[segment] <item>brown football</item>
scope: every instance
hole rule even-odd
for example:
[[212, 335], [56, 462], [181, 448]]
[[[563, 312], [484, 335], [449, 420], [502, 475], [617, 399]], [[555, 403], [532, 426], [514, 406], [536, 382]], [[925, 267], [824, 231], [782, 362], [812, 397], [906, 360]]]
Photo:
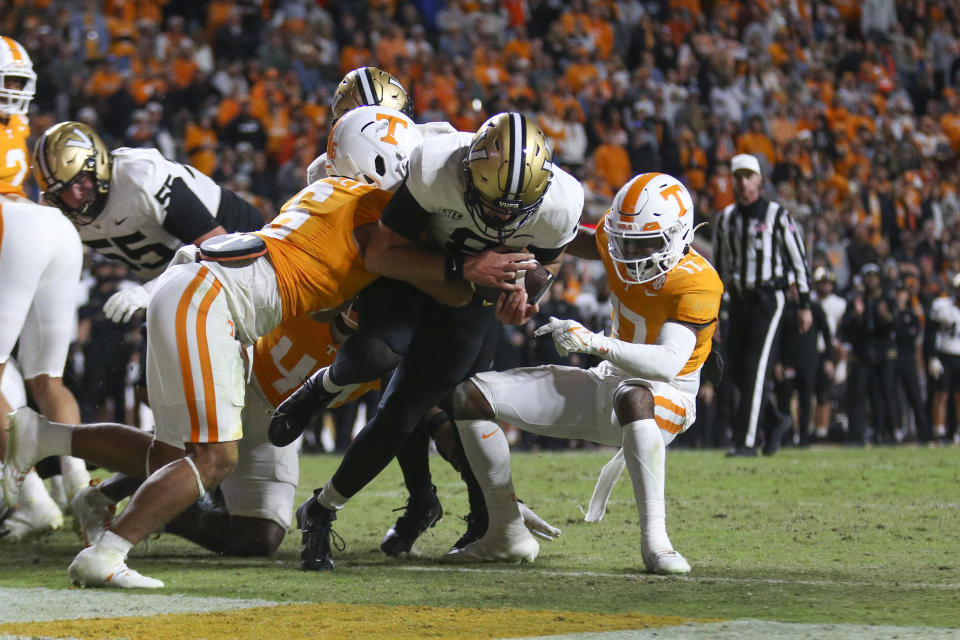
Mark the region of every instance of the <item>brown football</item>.
[[[528, 304], [536, 304], [550, 287], [554, 277], [546, 268], [539, 264], [534, 270], [520, 271], [517, 278], [511, 282], [521, 282], [524, 286], [528, 296]], [[497, 287], [481, 285], [473, 285], [476, 295], [488, 304], [495, 304], [505, 290]]]

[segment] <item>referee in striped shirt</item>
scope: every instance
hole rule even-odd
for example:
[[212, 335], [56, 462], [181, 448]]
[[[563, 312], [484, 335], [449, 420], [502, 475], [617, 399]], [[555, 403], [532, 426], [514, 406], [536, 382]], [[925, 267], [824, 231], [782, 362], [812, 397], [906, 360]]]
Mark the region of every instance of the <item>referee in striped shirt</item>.
[[763, 440], [763, 454], [772, 455], [779, 448], [780, 440], [793, 425], [788, 410], [780, 411], [765, 386], [777, 357], [778, 331], [788, 292], [795, 290], [798, 303], [798, 322], [800, 334], [810, 330], [812, 319], [809, 303], [810, 282], [802, 240], [788, 211], [777, 202], [768, 200], [761, 196], [763, 179], [757, 158], [747, 153], [732, 157], [731, 168], [736, 203], [727, 207], [720, 215], [714, 241], [714, 263], [729, 294], [729, 324], [725, 341], [726, 369], [736, 390], [732, 414], [733, 447], [727, 456], [756, 456], [758, 440]]

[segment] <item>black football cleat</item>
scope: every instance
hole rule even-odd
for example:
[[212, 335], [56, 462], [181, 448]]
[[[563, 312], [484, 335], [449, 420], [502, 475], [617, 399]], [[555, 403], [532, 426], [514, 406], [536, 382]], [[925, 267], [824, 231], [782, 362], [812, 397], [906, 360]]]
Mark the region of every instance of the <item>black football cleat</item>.
[[452, 546], [451, 551], [461, 549], [469, 544], [478, 540], [486, 533], [488, 526], [488, 519], [485, 513], [481, 515], [473, 512], [462, 518], [467, 524], [467, 528], [465, 532]]
[[338, 550], [345, 548], [343, 541], [332, 529], [332, 523], [336, 518], [336, 512], [325, 508], [316, 503], [316, 494], [301, 504], [296, 513], [297, 525], [302, 534], [301, 568], [306, 571], [329, 571], [334, 569], [334, 564], [331, 547], [331, 537], [337, 543]]
[[281, 447], [289, 445], [308, 428], [317, 428], [322, 426], [323, 412], [329, 404], [340, 393], [327, 391], [323, 386], [322, 379], [326, 368], [319, 370], [309, 378], [292, 394], [275, 409], [268, 427], [268, 436], [271, 443], [276, 446]]
[[428, 501], [422, 502], [416, 502], [409, 497], [405, 506], [394, 511], [404, 510], [403, 513], [382, 539], [380, 547], [383, 552], [392, 557], [396, 557], [409, 553], [416, 540], [429, 528], [433, 527], [442, 519], [443, 511], [441, 504], [436, 496], [436, 487], [432, 487], [432, 492]]

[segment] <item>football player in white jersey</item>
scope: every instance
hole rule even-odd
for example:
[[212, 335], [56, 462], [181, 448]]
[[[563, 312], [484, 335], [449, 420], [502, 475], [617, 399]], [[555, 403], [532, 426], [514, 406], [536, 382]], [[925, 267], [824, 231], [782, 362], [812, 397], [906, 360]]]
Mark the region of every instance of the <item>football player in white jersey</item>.
[[[360, 106], [381, 106], [397, 110], [411, 117], [413, 116], [413, 101], [401, 83], [392, 74], [374, 67], [361, 67], [348, 72], [340, 82], [331, 101], [331, 118], [335, 122], [347, 112]], [[327, 160], [327, 153], [322, 153], [307, 167], [307, 185], [331, 174]], [[431, 122], [417, 125], [423, 137], [456, 132], [455, 128], [447, 122]]]
[[453, 409], [469, 460], [484, 489], [491, 521], [485, 537], [447, 555], [451, 561], [531, 561], [537, 556], [538, 546], [519, 520], [511, 477], [509, 446], [495, 419], [500, 419], [536, 434], [590, 441], [623, 447], [621, 454], [632, 480], [641, 526], [640, 554], [648, 571], [659, 573], [688, 573], [689, 563], [673, 548], [665, 528], [664, 470], [665, 447], [694, 422], [700, 370], [710, 350], [723, 288], [715, 269], [692, 248], [694, 207], [687, 189], [676, 179], [663, 173], [639, 174], [620, 189], [595, 234], [584, 227], [569, 252], [580, 257], [602, 260], [610, 283], [614, 312], [612, 336], [592, 333], [576, 321], [554, 318], [536, 331], [536, 335], [551, 334], [560, 353], [579, 352], [601, 357], [602, 363], [590, 370], [556, 365], [479, 373], [456, 388]]
[[[500, 329], [498, 322], [525, 323], [538, 308], [528, 304], [526, 291], [513, 281], [519, 270], [534, 269], [539, 263], [556, 266], [566, 244], [574, 238], [583, 203], [583, 189], [573, 177], [552, 165], [550, 151], [538, 126], [520, 113], [501, 113], [487, 120], [475, 134], [457, 133], [426, 138], [411, 154], [407, 179], [387, 206], [368, 247], [364, 262], [376, 272], [395, 280], [464, 281], [505, 290], [494, 307], [477, 297], [466, 306], [456, 308], [439, 304], [405, 286], [384, 292], [384, 300], [394, 299], [398, 334], [403, 334], [402, 360], [385, 391], [377, 413], [352, 443], [332, 479], [297, 511], [304, 537], [301, 567], [308, 570], [328, 570], [334, 568], [329, 542], [334, 514], [404, 449], [423, 447], [410, 439], [425, 412], [445, 399], [458, 381], [490, 367]], [[325, 376], [315, 387], [320, 397], [337, 393]]]
[[[0, 300], [0, 374], [19, 340], [19, 360], [30, 395], [41, 409], [58, 420], [75, 421], [80, 418], [76, 399], [63, 383], [63, 374], [70, 342], [76, 327], [76, 292], [80, 277], [82, 250], [76, 231], [55, 209], [39, 205], [26, 198], [22, 185], [29, 166], [26, 138], [29, 134], [28, 109], [35, 92], [36, 76], [28, 52], [14, 39], [0, 36]], [[90, 481], [83, 461], [65, 458], [61, 462], [65, 489], [71, 497]], [[0, 452], [5, 449], [7, 416], [11, 407], [0, 393]], [[24, 501], [32, 501], [35, 490], [45, 493], [42, 483], [28, 481]], [[45, 530], [52, 517], [38, 519], [36, 530]]]
[[[3, 481], [7, 500], [16, 497], [20, 479], [36, 459], [53, 454], [72, 453], [97, 464], [133, 475], [149, 475], [124, 511], [94, 545], [80, 552], [67, 572], [78, 585], [130, 588], [159, 588], [164, 583], [129, 569], [124, 562], [131, 547], [177, 516], [205, 492], [205, 487], [217, 486], [237, 466], [245, 391], [244, 348], [285, 322], [309, 313], [335, 310], [378, 276], [365, 268], [363, 258], [376, 223], [402, 177], [408, 150], [420, 140], [419, 133], [404, 114], [372, 107], [358, 132], [384, 144], [384, 153], [369, 157], [374, 167], [361, 167], [373, 184], [346, 178], [327, 178], [303, 190], [284, 205], [280, 215], [256, 234], [236, 234], [206, 243], [199, 253], [191, 246], [179, 250], [174, 264], [161, 276], [148, 309], [148, 388], [157, 425], [154, 438], [134, 428], [111, 424], [93, 425], [57, 424], [23, 408], [12, 417]], [[465, 299], [470, 291], [464, 285], [426, 282], [422, 285], [451, 304]]]
[[[33, 172], [46, 203], [59, 209], [73, 222], [85, 245], [104, 256], [127, 264], [143, 283], [153, 280], [164, 270], [179, 247], [188, 244], [199, 245], [208, 238], [226, 233], [258, 230], [265, 222], [259, 210], [229, 190], [221, 187], [195, 168], [166, 159], [155, 149], [121, 148], [109, 151], [97, 133], [83, 123], [68, 121], [49, 127], [36, 142]], [[119, 291], [104, 306], [107, 316], [116, 321], [129, 319], [136, 310], [145, 307], [149, 294], [148, 288], [135, 287]]]
[[948, 397], [952, 393], [957, 407], [957, 413], [960, 417], [960, 274], [955, 274], [950, 281], [949, 293], [933, 300], [930, 311], [930, 320], [934, 333], [933, 352], [928, 357], [928, 374], [933, 382], [930, 386], [934, 389], [932, 413], [933, 438], [944, 440], [947, 436], [946, 422]]

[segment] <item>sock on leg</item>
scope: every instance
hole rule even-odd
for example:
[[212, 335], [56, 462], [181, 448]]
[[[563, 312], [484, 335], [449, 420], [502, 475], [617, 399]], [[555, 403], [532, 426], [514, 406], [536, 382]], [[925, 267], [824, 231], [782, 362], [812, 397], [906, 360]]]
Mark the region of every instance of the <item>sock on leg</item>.
[[483, 420], [458, 421], [457, 425], [470, 466], [483, 493], [491, 529], [518, 523], [522, 526], [522, 519], [516, 501], [515, 491], [512, 480], [509, 445], [503, 432], [495, 422]]
[[672, 546], [666, 531], [664, 487], [665, 479], [665, 444], [654, 419], [642, 419], [623, 426], [622, 440], [625, 462], [633, 484], [635, 499], [640, 518], [641, 528], [641, 550], [646, 564], [659, 553], [672, 550]]

